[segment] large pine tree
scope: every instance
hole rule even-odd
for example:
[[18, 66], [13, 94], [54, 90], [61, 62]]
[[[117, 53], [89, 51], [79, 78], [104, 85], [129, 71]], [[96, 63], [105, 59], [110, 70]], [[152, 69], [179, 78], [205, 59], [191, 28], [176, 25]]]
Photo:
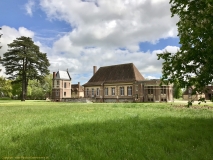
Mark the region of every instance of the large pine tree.
[[39, 46], [35, 45], [31, 38], [22, 36], [22, 37], [18, 38], [8, 45], [9, 49], [5, 54], [4, 52], [3, 58], [1, 62], [4, 67], [5, 65], [6, 73], [6, 74], [10, 76], [8, 78], [13, 80], [20, 79], [17, 77], [21, 77], [22, 84], [22, 88], [21, 101], [25, 101], [27, 93], [27, 91], [28, 81], [31, 80], [36, 79], [42, 81], [46, 75], [50, 73], [49, 72], [48, 68], [50, 65], [49, 61], [46, 54], [39, 51]]

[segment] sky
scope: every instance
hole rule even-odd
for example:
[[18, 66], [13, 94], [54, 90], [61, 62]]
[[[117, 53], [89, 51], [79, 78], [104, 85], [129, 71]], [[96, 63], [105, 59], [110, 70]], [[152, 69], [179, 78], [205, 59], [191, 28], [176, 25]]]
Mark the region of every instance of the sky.
[[[72, 83], [79, 83], [84, 84], [90, 79], [93, 74], [93, 66], [101, 67], [105, 66], [129, 63], [133, 63], [145, 78], [150, 79], [161, 78], [162, 60], [157, 60], [157, 54], [166, 51], [174, 53], [180, 48], [176, 24], [178, 21], [178, 17], [171, 17], [169, 0], [0, 0], [0, 27], [2, 28], [0, 34], [3, 34], [0, 40], [2, 48], [0, 50], [0, 57], [8, 50], [7, 45], [17, 38], [21, 36], [31, 37], [35, 44], [39, 46], [41, 52], [46, 53], [51, 65], [49, 69], [51, 73], [60, 70], [68, 70], [72, 79]], [[0, 76], [6, 76], [4, 67], [0, 66], [1, 69]]]

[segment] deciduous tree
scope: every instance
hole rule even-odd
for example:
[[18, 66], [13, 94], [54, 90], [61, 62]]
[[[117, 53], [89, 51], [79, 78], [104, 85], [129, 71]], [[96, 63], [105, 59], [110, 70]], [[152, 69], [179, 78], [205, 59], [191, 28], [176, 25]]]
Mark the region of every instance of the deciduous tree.
[[48, 68], [50, 65], [49, 61], [48, 61], [46, 53], [43, 53], [39, 51], [39, 46], [35, 45], [31, 38], [22, 36], [22, 37], [18, 38], [8, 45], [9, 49], [8, 50], [3, 56], [2, 62], [1, 62], [4, 67], [5, 65], [6, 73], [8, 76], [9, 74], [9, 79], [15, 80], [20, 78], [21, 76], [22, 88], [22, 93], [21, 100], [24, 101], [26, 100], [28, 81], [33, 79], [42, 80], [49, 72]]
[[[0, 32], [0, 39], [2, 35]], [[0, 46], [0, 50], [2, 47], [3, 46]], [[0, 30], [2, 29], [1, 27]], [[1, 61], [1, 56], [0, 59]], [[0, 70], [1, 72], [1, 68]], [[0, 41], [0, 43], [1, 43], [1, 42]]]
[[213, 0], [170, 0], [172, 17], [176, 15], [179, 17], [179, 22], [177, 23], [178, 31], [178, 35], [180, 39], [180, 50], [174, 54], [167, 52], [161, 53], [163, 54], [158, 54], [158, 59], [164, 59], [162, 70], [162, 80], [167, 82], [174, 83], [177, 78], [179, 82], [181, 88], [190, 86], [194, 86], [196, 91], [202, 91], [205, 86], [212, 83], [213, 77], [213, 22]]
[[12, 95], [12, 90], [11, 81], [10, 80], [6, 80], [4, 77], [0, 77], [0, 96], [3, 97], [1, 96], [11, 97]]

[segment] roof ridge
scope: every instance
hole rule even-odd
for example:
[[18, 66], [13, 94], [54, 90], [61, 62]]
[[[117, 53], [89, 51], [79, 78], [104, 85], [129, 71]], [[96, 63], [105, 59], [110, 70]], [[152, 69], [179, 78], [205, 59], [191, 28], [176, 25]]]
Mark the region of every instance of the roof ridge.
[[99, 67], [102, 68], [109, 67], [118, 66], [125, 65], [134, 64], [132, 63], [122, 63], [124, 64], [119, 64], [106, 66]]

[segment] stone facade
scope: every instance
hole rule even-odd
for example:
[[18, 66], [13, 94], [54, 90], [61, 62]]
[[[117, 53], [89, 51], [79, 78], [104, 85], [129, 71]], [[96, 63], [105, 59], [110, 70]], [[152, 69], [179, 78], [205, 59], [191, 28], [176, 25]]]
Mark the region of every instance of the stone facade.
[[52, 101], [70, 101], [71, 98], [80, 98], [84, 97], [84, 92], [83, 88], [80, 84], [80, 82], [77, 84], [71, 84], [71, 78], [68, 71], [58, 71], [57, 73], [53, 72], [53, 82], [52, 97]]
[[[161, 81], [158, 79], [149, 80], [145, 80], [143, 77], [134, 65], [135, 64], [129, 63], [131, 64], [125, 64], [105, 67], [101, 68], [96, 72], [96, 67], [93, 67], [94, 74], [92, 78], [84, 85], [84, 93], [85, 97], [95, 99], [96, 102], [169, 102], [173, 101], [173, 85], [160, 85]], [[116, 73], [120, 75], [118, 77]]]
[[55, 101], [62, 101], [62, 99], [67, 98], [71, 98], [71, 78], [68, 72], [69, 71], [58, 71], [57, 73], [53, 72], [53, 83], [52, 96], [52, 100]]

